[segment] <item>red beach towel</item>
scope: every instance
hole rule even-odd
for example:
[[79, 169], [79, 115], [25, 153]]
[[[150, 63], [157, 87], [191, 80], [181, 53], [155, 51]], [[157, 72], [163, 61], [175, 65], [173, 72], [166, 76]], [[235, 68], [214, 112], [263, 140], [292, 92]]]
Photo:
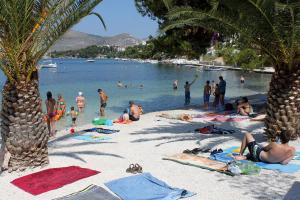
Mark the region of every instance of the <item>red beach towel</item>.
[[14, 180], [11, 183], [25, 191], [34, 195], [38, 195], [48, 191], [56, 189], [68, 184], [72, 183], [78, 180], [101, 173], [98, 171], [92, 170], [84, 168], [81, 168], [77, 166], [69, 166], [71, 167], [56, 168], [52, 168], [48, 169], [21, 177]]

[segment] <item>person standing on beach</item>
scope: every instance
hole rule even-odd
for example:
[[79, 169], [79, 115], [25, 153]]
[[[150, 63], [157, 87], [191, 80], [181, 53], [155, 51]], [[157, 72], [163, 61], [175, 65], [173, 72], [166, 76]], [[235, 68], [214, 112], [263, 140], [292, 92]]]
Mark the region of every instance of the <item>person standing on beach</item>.
[[211, 94], [214, 94], [216, 88], [216, 84], [214, 80], [212, 80], [211, 89]]
[[194, 84], [198, 77], [198, 74], [197, 76], [196, 74], [194, 79], [190, 84], [187, 80], [185, 86], [184, 85], [185, 92], [185, 105], [189, 105], [190, 103], [191, 96], [190, 95], [190, 87]]
[[177, 90], [178, 88], [178, 80], [175, 80], [173, 83], [173, 90]]
[[206, 81], [206, 85], [204, 87], [204, 93], [203, 97], [204, 101], [204, 108], [207, 109], [209, 108], [209, 101], [211, 93], [211, 90], [210, 81]]
[[76, 98], [77, 107], [79, 112], [83, 112], [85, 107], [85, 97], [84, 97], [82, 92], [78, 92], [78, 96]]
[[243, 75], [241, 75], [240, 79], [240, 83], [243, 84], [245, 83], [245, 79]]
[[213, 94], [214, 94], [215, 98], [213, 104], [213, 105], [216, 109], [219, 105], [220, 101], [220, 97], [219, 84], [216, 84], [215, 90]]
[[226, 81], [224, 80], [222, 76], [220, 76], [219, 79], [220, 80], [219, 84], [220, 98], [220, 102], [223, 107], [225, 103], [226, 84]]
[[98, 91], [100, 99], [100, 116], [105, 116], [105, 109], [107, 105], [107, 103], [108, 97], [102, 89], [98, 89]]
[[55, 135], [55, 119], [54, 119], [56, 114], [55, 109], [56, 111], [56, 101], [52, 96], [52, 94], [49, 90], [47, 93], [47, 98], [45, 102], [47, 111], [47, 122], [49, 133], [49, 135], [54, 137]]

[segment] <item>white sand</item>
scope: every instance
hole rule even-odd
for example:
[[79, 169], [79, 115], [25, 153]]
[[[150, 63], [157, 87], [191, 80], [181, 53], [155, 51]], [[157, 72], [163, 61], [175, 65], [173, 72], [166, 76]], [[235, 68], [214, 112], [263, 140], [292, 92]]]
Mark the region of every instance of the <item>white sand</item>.
[[[300, 173], [290, 174], [286, 174], [273, 171], [262, 170], [260, 176], [237, 176], [233, 177], [218, 173], [209, 171], [195, 167], [182, 165], [174, 162], [162, 160], [163, 155], [170, 155], [181, 152], [186, 149], [190, 149], [201, 146], [225, 148], [240, 144], [240, 139], [243, 135], [239, 130], [245, 130], [254, 131], [261, 136], [262, 123], [243, 122], [241, 123], [215, 123], [224, 128], [236, 129], [237, 133], [230, 135], [212, 135], [212, 136], [196, 134], [191, 131], [208, 123], [189, 123], [176, 120], [170, 120], [156, 117], [157, 113], [151, 113], [143, 115], [141, 121], [126, 125], [116, 125], [109, 128], [120, 129], [120, 132], [111, 136], [112, 140], [99, 143], [90, 143], [73, 139], [72, 137], [62, 137], [49, 143], [49, 150], [50, 164], [44, 168], [61, 167], [75, 165], [101, 171], [100, 174], [84, 179], [55, 190], [36, 196], [31, 195], [9, 183], [16, 178], [34, 172], [40, 171], [40, 168], [20, 173], [3, 173], [0, 177], [0, 200], [16, 200], [39, 199], [48, 200], [69, 194], [75, 192], [84, 188], [91, 184], [95, 184], [104, 187], [103, 183], [118, 178], [129, 176], [125, 171], [130, 163], [138, 163], [143, 166], [144, 172], [149, 172], [154, 176], [166, 182], [173, 187], [184, 188], [197, 193], [197, 195], [187, 199], [194, 200], [198, 200], [203, 199], [207, 200], [226, 199], [230, 200], [241, 199], [283, 199], [295, 182], [300, 180]], [[200, 111], [192, 110], [167, 111], [173, 113], [200, 113]], [[291, 143], [299, 150], [299, 141]], [[300, 193], [296, 191], [299, 196], [292, 196], [296, 199], [300, 199]], [[61, 131], [58, 135], [65, 135], [67, 131]], [[286, 196], [286, 199], [291, 199], [291, 196]], [[92, 127], [90, 125], [81, 128]]]

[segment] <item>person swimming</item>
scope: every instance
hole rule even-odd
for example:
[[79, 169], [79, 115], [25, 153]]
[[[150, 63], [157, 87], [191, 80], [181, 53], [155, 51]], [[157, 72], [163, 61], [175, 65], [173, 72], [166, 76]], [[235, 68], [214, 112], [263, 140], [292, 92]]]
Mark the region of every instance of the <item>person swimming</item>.
[[124, 86], [124, 84], [120, 81], [118, 81], [117, 86], [118, 87], [123, 88]]

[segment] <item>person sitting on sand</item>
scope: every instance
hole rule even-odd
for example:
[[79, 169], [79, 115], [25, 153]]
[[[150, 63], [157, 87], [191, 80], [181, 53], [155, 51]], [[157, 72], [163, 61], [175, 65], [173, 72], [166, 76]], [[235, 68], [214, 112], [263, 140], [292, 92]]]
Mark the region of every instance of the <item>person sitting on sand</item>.
[[247, 116], [251, 113], [252, 113], [253, 110], [249, 102], [247, 97], [243, 97], [242, 99], [237, 102], [237, 113], [243, 116]]
[[137, 105], [134, 105], [136, 104], [132, 101], [130, 101], [129, 104], [129, 111], [130, 109], [129, 115], [129, 119], [132, 121], [138, 121], [140, 118], [140, 111]]
[[[290, 140], [290, 136], [288, 132], [286, 131], [282, 131], [280, 135], [281, 144], [277, 144], [276, 142], [272, 142], [268, 144], [268, 145], [264, 147], [260, 147], [256, 142], [254, 138], [250, 133], [246, 133], [243, 139], [240, 150], [240, 155], [236, 156], [235, 157], [236, 160], [244, 160], [248, 159], [257, 162], [275, 163], [279, 163], [285, 165], [289, 163], [293, 158], [295, 154], [295, 148], [288, 145], [288, 143]], [[248, 148], [249, 152], [250, 153], [245, 156], [243, 155], [246, 148]]]
[[126, 108], [123, 113], [118, 119], [114, 120], [114, 123], [117, 123], [115, 122], [120, 123], [125, 123], [130, 121], [128, 111]]
[[84, 97], [82, 92], [79, 92], [78, 95], [80, 95], [76, 97], [76, 101], [78, 109], [79, 112], [83, 112], [85, 107], [85, 97]]
[[141, 105], [138, 105], [139, 110], [140, 114], [140, 115], [144, 114], [144, 113], [143, 109]]
[[194, 118], [190, 115], [188, 114], [181, 114], [173, 115], [165, 113], [163, 113], [159, 115], [156, 116], [161, 117], [168, 119], [172, 119], [186, 121], [190, 121]]

